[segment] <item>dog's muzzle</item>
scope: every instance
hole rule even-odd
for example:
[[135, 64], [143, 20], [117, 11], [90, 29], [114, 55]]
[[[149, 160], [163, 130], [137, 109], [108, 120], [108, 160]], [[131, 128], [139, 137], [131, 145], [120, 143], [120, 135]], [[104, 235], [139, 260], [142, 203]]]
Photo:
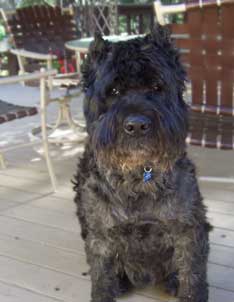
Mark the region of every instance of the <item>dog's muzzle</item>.
[[124, 130], [128, 135], [135, 136], [142, 136], [147, 134], [150, 130], [152, 126], [152, 122], [151, 121], [148, 117], [141, 115], [130, 115], [126, 118], [125, 119], [123, 125], [124, 126]]

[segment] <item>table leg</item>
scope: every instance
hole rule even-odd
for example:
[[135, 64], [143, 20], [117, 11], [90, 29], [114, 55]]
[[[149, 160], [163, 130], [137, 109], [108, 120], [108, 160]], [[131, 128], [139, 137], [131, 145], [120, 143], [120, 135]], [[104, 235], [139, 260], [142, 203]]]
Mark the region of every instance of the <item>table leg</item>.
[[77, 71], [80, 76], [81, 72], [81, 68], [80, 70], [81, 63], [81, 59], [80, 52], [78, 51], [76, 51], [76, 59]]

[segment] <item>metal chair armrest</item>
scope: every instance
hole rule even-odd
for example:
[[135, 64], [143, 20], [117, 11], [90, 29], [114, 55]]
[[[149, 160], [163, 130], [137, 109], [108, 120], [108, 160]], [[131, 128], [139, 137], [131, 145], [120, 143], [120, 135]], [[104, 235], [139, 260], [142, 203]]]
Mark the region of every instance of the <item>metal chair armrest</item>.
[[3, 84], [11, 84], [19, 82], [24, 82], [29, 81], [36, 80], [44, 78], [48, 78], [49, 77], [54, 76], [58, 73], [57, 72], [56, 70], [47, 70], [45, 71], [35, 72], [33, 73], [22, 75], [7, 77], [1, 78], [0, 81], [0, 85]]
[[56, 59], [57, 57], [56, 55], [48, 54], [43, 54], [35, 52], [24, 50], [26, 49], [11, 49], [11, 53], [16, 54], [14, 55], [20, 56], [26, 58], [30, 58], [38, 60], [49, 60]]
[[156, 0], [154, 3], [154, 7], [157, 21], [159, 23], [162, 25], [166, 24], [165, 23], [164, 15], [169, 14], [181, 13], [186, 11], [186, 4], [167, 5], [162, 5], [160, 0]]

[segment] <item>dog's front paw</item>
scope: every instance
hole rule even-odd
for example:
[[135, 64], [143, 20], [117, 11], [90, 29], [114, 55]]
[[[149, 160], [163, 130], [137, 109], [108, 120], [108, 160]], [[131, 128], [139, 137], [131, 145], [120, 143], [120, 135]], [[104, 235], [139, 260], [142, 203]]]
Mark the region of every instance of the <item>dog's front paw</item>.
[[176, 297], [178, 294], [179, 286], [178, 273], [174, 272], [175, 273], [171, 273], [167, 278], [165, 282], [166, 292], [171, 295]]
[[204, 295], [205, 296], [199, 295], [196, 296], [188, 295], [186, 296], [179, 297], [179, 302], [208, 302], [207, 297]]
[[116, 300], [112, 298], [108, 297], [100, 297], [96, 298], [92, 298], [91, 301], [92, 302], [116, 302]]
[[129, 292], [133, 289], [133, 285], [132, 284], [128, 278], [126, 274], [122, 274], [124, 275], [118, 275], [118, 288], [116, 294], [117, 297], [119, 297]]
[[181, 297], [179, 298], [179, 302], [193, 302], [194, 300], [193, 301], [192, 296], [189, 296], [185, 297]]

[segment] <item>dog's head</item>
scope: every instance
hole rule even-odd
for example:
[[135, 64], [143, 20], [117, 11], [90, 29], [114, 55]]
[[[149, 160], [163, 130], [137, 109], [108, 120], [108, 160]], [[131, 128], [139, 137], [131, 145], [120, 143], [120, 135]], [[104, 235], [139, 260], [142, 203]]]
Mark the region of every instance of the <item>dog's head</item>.
[[139, 38], [117, 43], [110, 43], [97, 34], [94, 41], [90, 47], [89, 54], [83, 67], [84, 90], [85, 94], [84, 109], [91, 144], [99, 164], [108, 165], [117, 169], [133, 169], [140, 166], [157, 165], [166, 170], [184, 152], [187, 127], [187, 108], [183, 100], [185, 73], [179, 59], [178, 53], [171, 42], [168, 32], [162, 26], [157, 26], [149, 35]]

